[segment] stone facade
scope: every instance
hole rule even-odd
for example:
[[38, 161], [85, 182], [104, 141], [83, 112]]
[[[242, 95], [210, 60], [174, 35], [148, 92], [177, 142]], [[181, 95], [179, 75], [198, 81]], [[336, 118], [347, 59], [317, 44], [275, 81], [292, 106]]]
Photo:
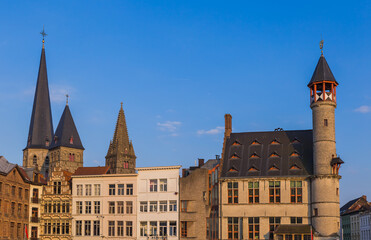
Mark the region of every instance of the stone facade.
[[40, 224], [42, 228], [40, 236], [42, 240], [71, 240], [71, 225], [72, 221], [71, 210], [72, 201], [71, 186], [71, 177], [72, 173], [65, 171], [60, 168], [55, 168], [51, 175], [47, 184], [44, 188], [41, 199], [41, 204], [42, 204]]
[[165, 166], [163, 167], [147, 167], [137, 168], [138, 174], [138, 201], [137, 210], [138, 214], [137, 223], [137, 238], [142, 240], [162, 238], [169, 239], [179, 239], [178, 231], [179, 227], [179, 170], [182, 166]]
[[46, 176], [47, 174], [48, 176], [49, 168], [49, 159], [50, 159], [49, 155], [49, 151], [48, 149], [38, 148], [40, 149], [34, 148], [27, 148], [23, 150], [23, 167], [28, 168], [35, 168]]
[[41, 213], [41, 198], [45, 184], [44, 180], [39, 174], [33, 173], [33, 181], [30, 186], [29, 207], [29, 214], [30, 218], [29, 219], [28, 234], [30, 238], [30, 240], [38, 240], [41, 233], [40, 219]]
[[61, 146], [56, 148], [51, 149], [49, 154], [51, 160], [50, 165], [50, 169], [59, 168], [69, 172], [73, 173], [77, 170], [76, 169], [83, 166], [83, 149], [74, 148], [66, 147]]

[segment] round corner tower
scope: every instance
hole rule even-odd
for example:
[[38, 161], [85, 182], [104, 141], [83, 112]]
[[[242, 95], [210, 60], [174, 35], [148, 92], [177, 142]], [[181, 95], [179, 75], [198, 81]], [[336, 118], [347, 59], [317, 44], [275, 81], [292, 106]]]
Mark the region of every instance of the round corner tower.
[[338, 85], [322, 53], [311, 80], [308, 85], [310, 89], [310, 106], [312, 110], [313, 128], [313, 175], [311, 183], [311, 203], [312, 225], [314, 229], [315, 238], [326, 239], [333, 239], [338, 238], [340, 227], [339, 179], [339, 168], [342, 162], [337, 156], [336, 151], [335, 128], [336, 89]]

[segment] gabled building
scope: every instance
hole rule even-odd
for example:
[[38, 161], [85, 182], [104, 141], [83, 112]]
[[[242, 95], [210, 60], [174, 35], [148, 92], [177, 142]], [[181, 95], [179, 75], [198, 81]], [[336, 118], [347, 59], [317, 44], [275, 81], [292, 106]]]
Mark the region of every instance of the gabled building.
[[112, 173], [123, 174], [131, 173], [135, 173], [136, 162], [136, 158], [132, 142], [129, 139], [125, 116], [123, 109], [122, 102], [121, 107], [119, 111], [118, 117], [114, 134], [113, 139], [110, 143], [108, 151], [106, 157], [106, 166], [110, 166]]
[[339, 169], [343, 161], [337, 156], [335, 140], [335, 110], [337, 103], [336, 88], [338, 84], [331, 71], [322, 53], [308, 86], [310, 91], [310, 106], [312, 110], [313, 130], [301, 130], [285, 131], [279, 128], [274, 131], [260, 132], [248, 132], [232, 133], [232, 117], [228, 113], [225, 117], [225, 138], [223, 146], [220, 180], [220, 204], [221, 218], [220, 239], [310, 239], [312, 232], [315, 239], [338, 239], [340, 227], [339, 198]]

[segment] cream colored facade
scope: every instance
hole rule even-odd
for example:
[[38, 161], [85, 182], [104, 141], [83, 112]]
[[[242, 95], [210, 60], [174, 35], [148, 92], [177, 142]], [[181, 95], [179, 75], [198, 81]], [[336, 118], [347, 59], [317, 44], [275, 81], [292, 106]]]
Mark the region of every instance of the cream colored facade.
[[43, 191], [44, 185], [38, 184], [39, 185], [34, 184], [30, 184], [30, 190], [29, 199], [30, 203], [29, 210], [30, 221], [28, 227], [28, 233], [30, 238], [33, 239], [38, 239], [41, 233], [41, 227], [40, 223], [41, 209], [42, 205], [41, 204], [41, 198]]
[[77, 240], [81, 240], [85, 239], [94, 240], [110, 239], [114, 240], [123, 239], [136, 239], [137, 229], [136, 223], [137, 219], [137, 174], [104, 174], [100, 175], [72, 175], [73, 200], [72, 215], [72, 231], [73, 239]]
[[[275, 225], [282, 224], [292, 224], [292, 220], [300, 224], [311, 224], [310, 217], [310, 197], [308, 193], [310, 192], [310, 179], [302, 177], [275, 177], [273, 178], [250, 178], [221, 180], [220, 184], [221, 188], [221, 239], [228, 239], [228, 226], [232, 218], [237, 218], [237, 229], [238, 239], [251, 239], [249, 236], [249, 227], [251, 218], [257, 218], [259, 222], [254, 221], [253, 225], [259, 225], [258, 233], [254, 232], [254, 240], [257, 233], [260, 239], [270, 239], [270, 218], [274, 218], [274, 221], [279, 220]], [[291, 203], [291, 181], [302, 182], [302, 203]], [[280, 182], [280, 203], [270, 203], [270, 191], [269, 182]], [[228, 183], [238, 183], [238, 203], [228, 203]], [[259, 183], [259, 203], [249, 203], [249, 183]]]
[[179, 170], [182, 166], [167, 166], [163, 167], [149, 167], [135, 168], [138, 172], [138, 201], [137, 210], [138, 214], [137, 223], [137, 239], [143, 240], [160, 238], [173, 239], [179, 239], [179, 206]]

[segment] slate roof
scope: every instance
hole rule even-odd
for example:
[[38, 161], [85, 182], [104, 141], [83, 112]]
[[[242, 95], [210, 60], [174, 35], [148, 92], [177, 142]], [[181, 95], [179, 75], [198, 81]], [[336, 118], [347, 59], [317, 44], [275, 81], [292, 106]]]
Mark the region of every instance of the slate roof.
[[107, 167], [79, 167], [75, 172], [73, 175], [73, 176], [80, 175], [99, 175], [108, 174], [109, 172], [110, 167], [106, 166]]
[[281, 131], [231, 133], [230, 137], [227, 139], [226, 144], [222, 169], [221, 178], [239, 178], [258, 177], [281, 176], [308, 176], [313, 174], [313, 141], [312, 130], [299, 130], [295, 131]]
[[292, 225], [286, 224], [282, 224], [278, 226], [274, 232], [276, 234], [311, 234], [311, 225], [301, 224], [290, 224]]
[[325, 80], [328, 81], [332, 81], [338, 84], [334, 77], [330, 68], [324, 56], [322, 55], [321, 55], [311, 79], [311, 80], [308, 84], [308, 86], [316, 82], [321, 82]]
[[[50, 149], [55, 148], [61, 146], [80, 149], [84, 149], [83, 145], [82, 144], [76, 127], [74, 122], [68, 105], [66, 105], [57, 128], [51, 145], [50, 144]], [[71, 140], [71, 136], [72, 138], [72, 143]]]
[[43, 46], [41, 54], [38, 76], [37, 81], [32, 112], [27, 143], [26, 148], [39, 148], [48, 149], [49, 147], [46, 141], [51, 142], [53, 134], [52, 113], [51, 114], [50, 98], [49, 94], [48, 81], [46, 64], [45, 51], [44, 46]]
[[16, 164], [9, 163], [5, 157], [1, 156], [0, 157], [0, 172], [6, 174], [8, 174], [15, 166], [16, 168]]
[[364, 196], [359, 197], [348, 202], [340, 208], [340, 215], [345, 215], [363, 210], [367, 210], [371, 209], [371, 207], [367, 201], [367, 200], [366, 196], [362, 195]]

